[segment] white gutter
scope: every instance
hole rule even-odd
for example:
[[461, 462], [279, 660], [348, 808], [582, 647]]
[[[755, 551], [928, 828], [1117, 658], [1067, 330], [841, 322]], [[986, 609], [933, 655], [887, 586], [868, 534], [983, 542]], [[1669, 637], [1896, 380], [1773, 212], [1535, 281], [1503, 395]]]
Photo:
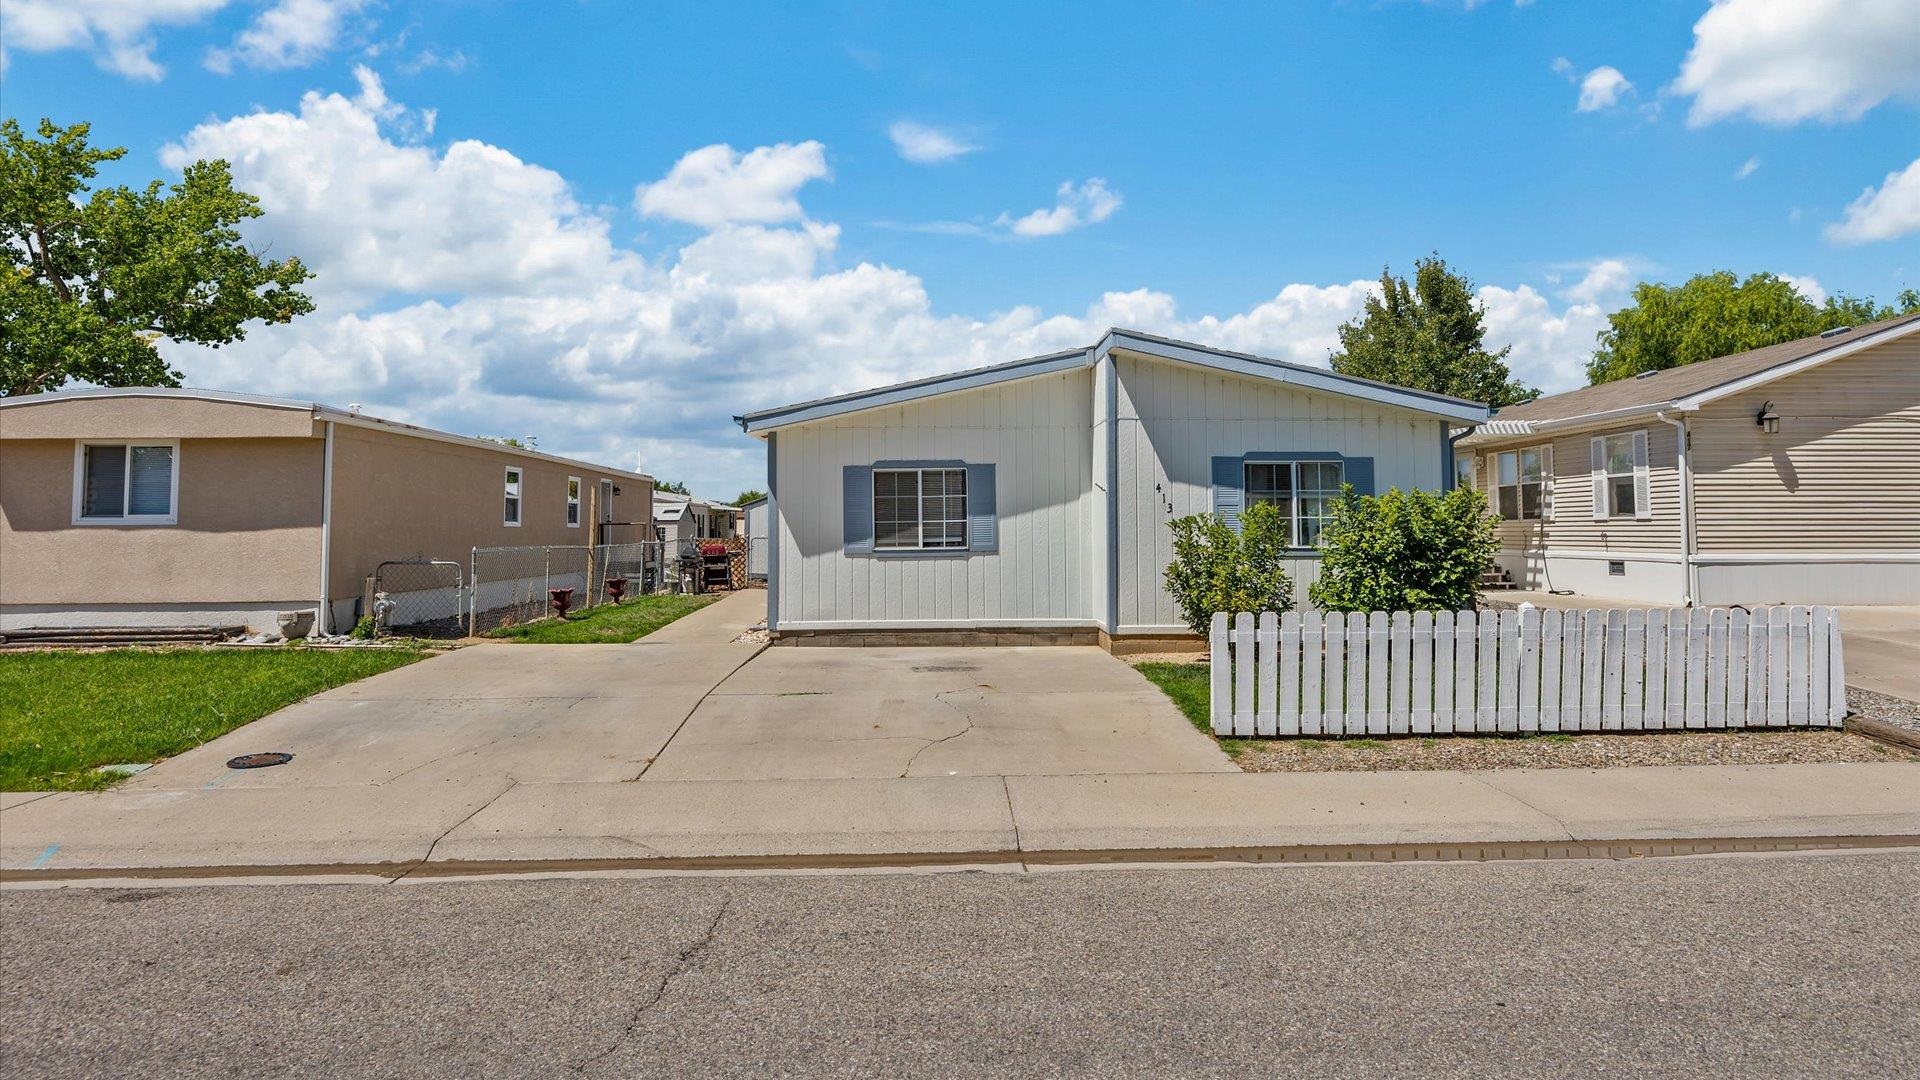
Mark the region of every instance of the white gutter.
[[1690, 458], [1689, 435], [1684, 412], [1679, 419], [1670, 418], [1665, 411], [1655, 412], [1655, 418], [1674, 427], [1677, 435], [1681, 530], [1680, 564], [1683, 577], [1683, 597], [1685, 606], [1691, 608], [1695, 603], [1695, 589], [1693, 559], [1694, 535], [1694, 512], [1693, 481]]
[[330, 602], [331, 508], [333, 488], [334, 422], [329, 420], [326, 424], [324, 441], [322, 510], [319, 577], [320, 590], [319, 605], [316, 613], [315, 632], [321, 635], [330, 634]]

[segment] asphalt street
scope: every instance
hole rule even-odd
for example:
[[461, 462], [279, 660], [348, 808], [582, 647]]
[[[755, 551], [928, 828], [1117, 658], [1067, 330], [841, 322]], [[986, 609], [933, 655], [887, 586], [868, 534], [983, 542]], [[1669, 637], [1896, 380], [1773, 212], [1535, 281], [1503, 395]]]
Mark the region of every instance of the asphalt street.
[[10, 891], [0, 895], [0, 1071], [8, 1075], [1187, 1075], [1439, 1076], [1776, 1075], [1911, 1076], [1920, 1051], [1920, 852], [1619, 861], [979, 873], [591, 878], [337, 885], [237, 885]]

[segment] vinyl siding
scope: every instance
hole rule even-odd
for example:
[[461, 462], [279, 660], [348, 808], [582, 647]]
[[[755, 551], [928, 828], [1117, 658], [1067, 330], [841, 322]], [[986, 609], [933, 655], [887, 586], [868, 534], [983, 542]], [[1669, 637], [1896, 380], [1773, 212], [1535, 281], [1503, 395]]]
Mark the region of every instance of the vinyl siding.
[[[1093, 390], [1090, 371], [1083, 368], [782, 429], [776, 458], [780, 548], [777, 583], [780, 625], [784, 630], [829, 625], [1003, 626], [1093, 624], [1100, 590], [1090, 590], [1093, 527], [1091, 487]], [[879, 461], [935, 459], [996, 464], [999, 551], [939, 557], [849, 556], [843, 553], [842, 468]]]
[[[1552, 444], [1554, 520], [1502, 521], [1498, 529], [1502, 551], [1534, 553], [1553, 549], [1678, 555], [1680, 548], [1679, 477], [1677, 465], [1678, 437], [1673, 426], [1649, 417], [1645, 422], [1575, 433], [1548, 440], [1518, 442], [1476, 451], [1476, 484], [1486, 493], [1491, 507], [1497, 507], [1494, 455], [1500, 451]], [[1646, 430], [1648, 445], [1650, 519], [1594, 519], [1590, 438]]]
[[[1745, 552], [1920, 552], [1920, 336], [1909, 336], [1708, 405], [1690, 421], [1694, 432], [1697, 546], [1702, 555]], [[1769, 399], [1781, 417], [1780, 432], [1768, 436], [1754, 419]]]
[[[1212, 512], [1211, 458], [1257, 451], [1325, 451], [1374, 458], [1376, 490], [1436, 488], [1443, 475], [1441, 424], [1438, 420], [1353, 399], [1118, 352], [1119, 631], [1180, 627], [1178, 611], [1163, 585], [1164, 569], [1172, 557], [1170, 521], [1182, 516]], [[1306, 588], [1318, 571], [1317, 559], [1293, 560], [1297, 602], [1305, 606]]]

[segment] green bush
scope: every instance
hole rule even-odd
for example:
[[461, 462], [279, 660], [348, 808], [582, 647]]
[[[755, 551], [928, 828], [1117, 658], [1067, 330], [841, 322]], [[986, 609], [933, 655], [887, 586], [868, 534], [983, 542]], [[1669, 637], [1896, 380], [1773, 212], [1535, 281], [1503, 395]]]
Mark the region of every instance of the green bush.
[[372, 615], [362, 615], [350, 632], [350, 638], [362, 640], [372, 640], [376, 634], [376, 622]]
[[1483, 494], [1471, 488], [1457, 488], [1446, 493], [1391, 490], [1379, 496], [1360, 496], [1348, 485], [1336, 505], [1335, 514], [1322, 533], [1321, 576], [1308, 589], [1313, 604], [1327, 611], [1467, 610], [1475, 607], [1479, 580], [1497, 550], [1496, 519], [1489, 512]]
[[1179, 608], [1183, 620], [1196, 634], [1207, 635], [1213, 612], [1284, 612], [1293, 608], [1293, 584], [1284, 567], [1290, 523], [1275, 507], [1261, 504], [1249, 508], [1241, 514], [1241, 532], [1235, 533], [1221, 517], [1212, 514], [1183, 517], [1170, 523], [1173, 534], [1173, 557], [1165, 572], [1165, 586]]

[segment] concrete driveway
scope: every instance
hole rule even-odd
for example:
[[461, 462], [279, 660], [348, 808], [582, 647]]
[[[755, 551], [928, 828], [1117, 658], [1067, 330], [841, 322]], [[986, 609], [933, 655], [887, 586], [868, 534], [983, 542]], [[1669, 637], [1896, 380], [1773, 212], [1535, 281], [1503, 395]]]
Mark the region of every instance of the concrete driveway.
[[1848, 607], [1839, 609], [1849, 686], [1920, 703], [1920, 606], [1886, 606], [1881, 607]]
[[762, 653], [714, 688], [648, 770], [644, 779], [795, 779], [1143, 773], [1238, 772], [1213, 742], [1195, 730], [1159, 690], [1125, 664], [1097, 648], [1003, 647], [995, 648], [773, 648]]

